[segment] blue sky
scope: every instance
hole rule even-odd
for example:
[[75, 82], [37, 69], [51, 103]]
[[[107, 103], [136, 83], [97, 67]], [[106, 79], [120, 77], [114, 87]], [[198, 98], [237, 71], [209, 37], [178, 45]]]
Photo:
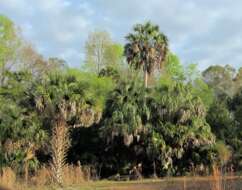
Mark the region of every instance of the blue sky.
[[184, 64], [193, 63], [198, 63], [200, 69], [203, 69], [210, 65], [218, 64], [222, 65], [229, 64], [237, 68], [242, 65], [242, 1], [238, 0], [155, 0], [53, 0], [0, 0], [0, 14], [4, 14], [10, 18], [22, 29], [22, 33], [25, 38], [32, 43], [37, 50], [46, 57], [51, 56], [55, 56], [63, 58], [72, 66], [79, 67], [83, 61], [84, 55], [84, 44], [89, 32], [96, 30], [107, 30], [115, 41], [121, 43], [125, 42], [124, 37], [132, 28], [134, 24], [149, 20], [159, 25], [161, 30], [169, 37], [170, 43], [170, 49], [178, 55]]

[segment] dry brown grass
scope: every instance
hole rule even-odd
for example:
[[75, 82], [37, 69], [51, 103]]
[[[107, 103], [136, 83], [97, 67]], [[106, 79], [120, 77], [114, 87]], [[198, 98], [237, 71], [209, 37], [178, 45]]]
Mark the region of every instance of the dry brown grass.
[[[62, 185], [64, 186], [79, 185], [85, 182], [86, 181], [85, 179], [89, 177], [84, 176], [84, 171], [83, 173], [82, 168], [80, 165], [74, 166], [76, 165], [66, 165], [63, 169], [63, 178]], [[53, 178], [52, 177], [52, 170], [49, 168], [43, 167], [37, 171], [36, 175], [34, 175], [31, 179], [31, 180], [30, 184], [33, 185], [37, 187], [42, 187], [54, 184], [55, 182]]]
[[33, 186], [41, 187], [51, 184], [52, 180], [51, 175], [51, 171], [50, 169], [46, 167], [43, 167], [39, 169], [34, 176], [33, 175], [30, 181], [30, 184], [35, 185]]
[[0, 185], [8, 188], [14, 188], [14, 187], [16, 183], [16, 176], [14, 172], [11, 168], [7, 167], [2, 169], [2, 174], [0, 176]]
[[183, 178], [183, 190], [186, 190], [187, 188], [187, 180], [185, 176]]
[[[49, 167], [43, 167], [38, 170], [29, 180], [27, 184], [24, 179], [25, 178], [17, 178], [15, 173], [12, 169], [8, 167], [9, 168], [4, 168], [2, 169], [2, 173], [0, 176], [0, 190], [6, 190], [2, 187], [8, 188], [12, 190], [24, 190], [29, 188], [35, 189], [39, 189], [43, 190], [47, 187], [55, 186], [55, 182], [52, 176], [52, 169]], [[90, 176], [85, 176], [84, 171], [83, 173], [82, 168], [80, 165], [74, 166], [76, 165], [66, 165], [63, 169], [63, 181], [62, 185], [65, 186], [73, 186], [73, 185], [77, 186], [83, 184], [89, 177]]]
[[220, 170], [217, 166], [213, 166], [213, 173], [211, 181], [212, 185], [212, 190], [221, 190], [223, 189], [222, 184], [222, 176]]
[[63, 184], [68, 186], [70, 185], [74, 185], [72, 184], [79, 185], [86, 181], [85, 180], [84, 174], [80, 166], [69, 165], [64, 168], [64, 175]]
[[[172, 177], [160, 179], [145, 179], [141, 181], [115, 182], [111, 181], [106, 181], [88, 182], [85, 180], [90, 178], [90, 166], [83, 167], [79, 164], [77, 165], [70, 165], [66, 166], [63, 170], [63, 186], [69, 189], [89, 189], [122, 190], [186, 190], [236, 190], [242, 188], [242, 179], [237, 176], [226, 176], [222, 177], [219, 167], [214, 166], [213, 171], [213, 175], [205, 177], [199, 176], [194, 177], [190, 176], [184, 177]], [[0, 182], [5, 182], [1, 184], [13, 190], [46, 190], [55, 189], [55, 188], [51, 174], [51, 167], [41, 167], [29, 180], [28, 185], [25, 183], [24, 178], [16, 178], [16, 176], [11, 168], [4, 168], [1, 176], [0, 177]], [[88, 176], [85, 176], [87, 171]], [[0, 190], [6, 190], [1, 188], [0, 188]], [[226, 181], [226, 186], [224, 185]]]

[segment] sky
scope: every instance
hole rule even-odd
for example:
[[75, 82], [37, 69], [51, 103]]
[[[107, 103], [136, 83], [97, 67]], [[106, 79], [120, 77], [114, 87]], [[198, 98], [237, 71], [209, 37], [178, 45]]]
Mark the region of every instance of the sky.
[[66, 60], [70, 66], [78, 67], [84, 62], [84, 46], [89, 33], [98, 30], [105, 30], [110, 33], [114, 41], [123, 44], [125, 43], [125, 36], [131, 31], [134, 24], [150, 21], [160, 26], [160, 30], [168, 36], [170, 44], [171, 51], [178, 55], [184, 64], [197, 63], [200, 70], [212, 65], [224, 65], [229, 64], [237, 68], [242, 66], [242, 0], [135, 0], [0, 0], [0, 14], [4, 14], [14, 21], [17, 26], [21, 28], [22, 34], [26, 40], [30, 41], [37, 50], [46, 57], [59, 57]]

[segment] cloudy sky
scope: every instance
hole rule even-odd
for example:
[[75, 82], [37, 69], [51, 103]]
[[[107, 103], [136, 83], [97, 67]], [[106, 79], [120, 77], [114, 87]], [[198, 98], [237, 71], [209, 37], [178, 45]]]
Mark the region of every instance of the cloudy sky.
[[203, 69], [210, 65], [219, 64], [221, 65], [230, 64], [236, 67], [242, 66], [242, 1], [238, 0], [155, 0], [49, 0], [0, 0], [0, 14], [4, 14], [10, 18], [20, 27], [25, 38], [33, 43], [39, 52], [46, 56], [57, 56], [63, 58], [72, 66], [79, 67], [83, 59], [85, 41], [89, 32], [96, 30], [107, 30], [115, 41], [121, 43], [125, 42], [124, 37], [132, 28], [134, 24], [149, 20], [159, 25], [161, 30], [169, 37], [170, 43], [170, 49], [178, 55], [184, 64], [193, 63], [198, 63], [200, 69]]

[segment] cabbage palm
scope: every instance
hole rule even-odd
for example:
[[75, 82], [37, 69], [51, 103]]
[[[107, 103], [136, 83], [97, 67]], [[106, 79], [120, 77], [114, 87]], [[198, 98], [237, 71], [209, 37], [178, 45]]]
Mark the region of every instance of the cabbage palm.
[[52, 122], [57, 117], [62, 117], [66, 121], [68, 126], [75, 127], [87, 127], [94, 123], [99, 121], [104, 104], [105, 95], [109, 90], [109, 88], [112, 88], [111, 79], [100, 78], [96, 77], [88, 76], [78, 71], [69, 71], [66, 73], [59, 74], [55, 73], [50, 74], [47, 78], [41, 81], [36, 81], [31, 90], [31, 94], [29, 95], [33, 100], [37, 110], [42, 117], [44, 122], [48, 121]]
[[[184, 159], [185, 156], [189, 155], [191, 160], [190, 164], [192, 163], [197, 164], [190, 154], [195, 154], [199, 155], [199, 152], [206, 147], [210, 151], [215, 142], [215, 138], [211, 131], [210, 127], [206, 121], [206, 109], [200, 98], [192, 95], [190, 86], [186, 86], [180, 83], [169, 86], [163, 86], [153, 90], [146, 99], [151, 115], [150, 123], [152, 123], [151, 137], [148, 141], [148, 146], [149, 154], [151, 154], [151, 158], [159, 153], [161, 156], [156, 156], [156, 160], [160, 160], [162, 164], [163, 170], [168, 171], [172, 169], [175, 173], [174, 166], [181, 165], [182, 169], [185, 167], [185, 163], [181, 164], [178, 160]], [[196, 162], [202, 163], [202, 160]]]
[[88, 127], [93, 124], [99, 122], [101, 115], [103, 98], [108, 89], [109, 84], [108, 83], [109, 80], [105, 80], [105, 78], [98, 78], [96, 75], [93, 79], [90, 75], [87, 77], [77, 70], [73, 70], [61, 75], [58, 73], [53, 73], [49, 75], [41, 81], [36, 81], [32, 87], [31, 92], [29, 95], [33, 101], [34, 108], [38, 112], [42, 122], [42, 125], [48, 129], [50, 133], [52, 132], [51, 150], [52, 160], [52, 170], [55, 180], [58, 184], [62, 184], [62, 180], [63, 168], [64, 168], [68, 149], [67, 143], [69, 142], [69, 137], [68, 132], [70, 128], [83, 127]]
[[5, 84], [0, 87], [0, 101], [1, 105], [0, 110], [0, 131], [1, 129], [0, 140], [1, 154], [4, 156], [0, 164], [0, 168], [5, 165], [9, 166], [10, 165], [17, 169], [21, 171], [23, 168], [25, 171], [25, 180], [28, 176], [28, 169], [30, 165], [34, 168], [38, 164], [37, 159], [35, 155], [36, 150], [40, 148], [44, 143], [46, 139], [47, 135], [43, 129], [37, 114], [34, 110], [28, 109], [28, 105], [29, 103], [27, 95], [32, 78], [28, 73], [24, 72], [12, 72], [14, 73], [7, 72], [6, 75], [7, 79]]
[[138, 70], [142, 68], [144, 73], [144, 84], [146, 88], [148, 84], [148, 77], [156, 68], [161, 69], [168, 53], [168, 40], [166, 36], [162, 33], [160, 32], [159, 28], [160, 27], [149, 22], [148, 22], [144, 24], [139, 24], [135, 25], [134, 30], [134, 32], [129, 34], [126, 38], [128, 42], [125, 46], [125, 55], [128, 63]]
[[116, 88], [112, 93], [106, 104], [106, 108], [104, 112], [104, 116], [103, 131], [109, 142], [115, 137], [119, 136], [123, 137], [124, 144], [128, 146], [132, 143], [135, 137], [139, 138], [140, 133], [145, 130], [146, 121], [149, 117], [149, 111], [144, 100], [145, 94], [146, 93], [143, 85], [136, 81], [128, 82], [122, 81]]

